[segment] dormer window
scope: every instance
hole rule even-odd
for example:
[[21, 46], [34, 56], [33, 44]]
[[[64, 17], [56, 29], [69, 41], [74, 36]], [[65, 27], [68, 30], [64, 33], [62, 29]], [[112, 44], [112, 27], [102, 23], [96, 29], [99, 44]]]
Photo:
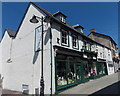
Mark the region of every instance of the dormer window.
[[61, 16], [60, 17], [60, 21], [64, 23], [65, 23], [65, 18]]
[[61, 12], [58, 12], [52, 15], [55, 17], [60, 21], [64, 23], [67, 22], [65, 20], [67, 16], [65, 15]]

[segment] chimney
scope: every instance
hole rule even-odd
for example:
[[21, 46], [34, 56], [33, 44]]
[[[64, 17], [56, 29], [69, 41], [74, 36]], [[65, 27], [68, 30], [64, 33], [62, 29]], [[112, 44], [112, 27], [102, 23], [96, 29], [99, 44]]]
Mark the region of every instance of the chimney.
[[96, 32], [96, 29], [94, 28], [89, 30], [91, 31], [89, 32]]

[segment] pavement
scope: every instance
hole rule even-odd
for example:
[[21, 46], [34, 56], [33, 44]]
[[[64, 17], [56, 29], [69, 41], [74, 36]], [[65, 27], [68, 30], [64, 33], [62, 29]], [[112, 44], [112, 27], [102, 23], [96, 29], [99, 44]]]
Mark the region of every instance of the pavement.
[[[97, 94], [107, 94], [104, 96], [110, 96], [110, 94], [113, 96], [120, 96], [120, 71], [118, 74], [118, 72], [111, 75], [109, 75], [93, 80], [92, 80], [88, 82], [81, 84], [80, 84], [77, 86], [71, 88], [64, 91], [57, 95], [60, 96], [58, 95], [63, 96], [67, 96], [65, 95], [69, 96], [72, 95], [72, 96], [76, 95], [75, 96], [77, 95], [78, 96], [84, 95], [82, 96], [95, 96]], [[21, 92], [15, 91], [4, 89], [3, 88], [3, 92], [2, 91], [2, 88], [0, 87], [0, 96], [1, 96], [1, 94], [2, 92], [3, 94], [3, 96], [4, 96], [4, 94], [18, 94], [22, 94]]]
[[81, 95], [79, 94], [83, 94], [85, 95], [86, 93], [86, 96], [89, 96], [87, 95], [92, 96], [98, 94], [107, 94], [104, 96], [107, 96], [108, 93], [108, 96], [115, 94], [117, 94], [113, 96], [120, 96], [120, 72], [119, 72], [109, 75], [93, 80], [90, 81], [86, 83], [80, 84], [77, 86], [71, 88], [60, 93], [59, 95], [63, 95], [64, 94], [66, 96], [68, 94], [70, 95], [68, 96], [75, 94], [73, 95], [78, 94]]

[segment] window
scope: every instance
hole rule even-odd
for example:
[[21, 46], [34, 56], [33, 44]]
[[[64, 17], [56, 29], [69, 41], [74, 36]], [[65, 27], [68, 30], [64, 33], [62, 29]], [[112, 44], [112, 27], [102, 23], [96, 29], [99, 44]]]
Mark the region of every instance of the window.
[[83, 41], [83, 49], [86, 49], [86, 41]]
[[102, 58], [102, 53], [100, 53], [100, 57]]
[[67, 45], [68, 47], [68, 32], [67, 31], [62, 29], [61, 32], [62, 37], [61, 35], [62, 39], [61, 38], [62, 41], [62, 45]]
[[62, 16], [60, 16], [60, 20], [64, 23], [65, 23], [65, 18]]
[[110, 51], [108, 49], [108, 56], [110, 56]]
[[72, 35], [72, 42], [73, 48], [78, 48], [78, 37], [76, 35]]
[[84, 61], [84, 69], [83, 67], [84, 73], [84, 79], [87, 79], [89, 76], [89, 68], [87, 60], [85, 63]]
[[91, 44], [87, 43], [87, 50], [91, 51]]
[[82, 27], [81, 29], [80, 27], [80, 32], [83, 33]]
[[57, 84], [58, 86], [62, 86], [67, 84], [67, 80], [66, 67], [66, 61], [60, 60], [62, 61], [57, 61], [56, 68], [57, 66]]

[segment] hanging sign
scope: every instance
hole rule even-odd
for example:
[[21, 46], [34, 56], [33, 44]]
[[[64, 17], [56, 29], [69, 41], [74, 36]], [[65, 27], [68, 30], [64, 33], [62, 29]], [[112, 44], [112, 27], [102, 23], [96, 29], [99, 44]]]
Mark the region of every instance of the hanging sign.
[[35, 31], [35, 48], [34, 46], [35, 50], [36, 51], [40, 51], [42, 48], [42, 26], [40, 26], [36, 28]]

